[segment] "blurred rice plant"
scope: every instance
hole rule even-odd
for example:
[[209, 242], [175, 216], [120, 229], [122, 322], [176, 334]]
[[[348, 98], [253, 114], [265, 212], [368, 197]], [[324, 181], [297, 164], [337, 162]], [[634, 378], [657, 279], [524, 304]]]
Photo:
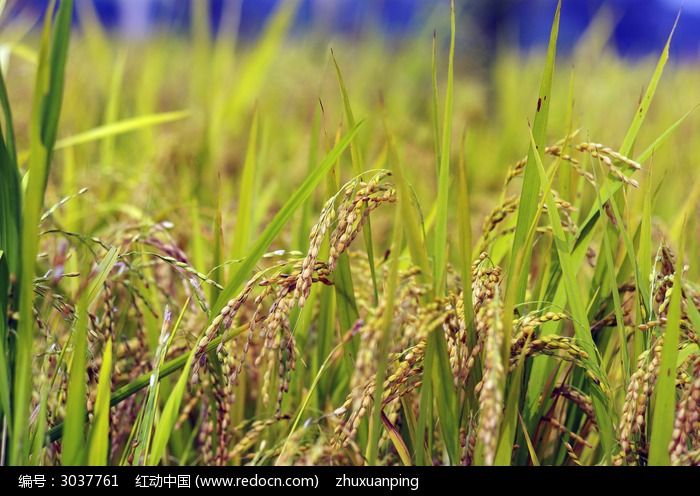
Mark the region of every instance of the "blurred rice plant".
[[287, 38], [297, 2], [284, 2], [254, 42], [240, 40], [235, 28], [213, 35], [204, 2], [197, 2], [188, 36], [163, 33], [149, 39], [119, 41], [103, 30], [88, 2], [75, 2], [83, 25], [70, 34], [71, 2], [63, 0], [40, 33], [15, 25], [7, 29], [0, 100], [3, 109], [0, 149], [0, 408], [3, 425], [3, 463], [68, 464], [700, 464], [698, 410], [700, 368], [696, 213], [700, 191], [695, 180], [698, 75], [695, 66], [668, 62], [668, 44], [655, 59], [622, 62], [608, 47], [608, 18], [600, 17], [571, 54], [557, 56], [558, 7], [546, 55], [501, 49], [486, 71], [460, 43], [456, 15], [447, 2], [426, 31], [397, 44], [372, 35], [353, 42], [326, 34]]

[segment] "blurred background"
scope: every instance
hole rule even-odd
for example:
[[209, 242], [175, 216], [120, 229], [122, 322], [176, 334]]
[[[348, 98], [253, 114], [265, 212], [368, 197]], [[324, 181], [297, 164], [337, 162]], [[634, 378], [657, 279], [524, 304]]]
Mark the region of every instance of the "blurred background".
[[[697, 58], [700, 52], [700, 0], [565, 0], [561, 26], [561, 41], [563, 49], [572, 48], [594, 19], [600, 16], [609, 16], [612, 28], [609, 41], [624, 57], [639, 57], [655, 52], [662, 46], [679, 11], [683, 11], [673, 47], [673, 55], [684, 59]], [[302, 0], [292, 31], [297, 34], [313, 29], [350, 37], [358, 37], [370, 31], [377, 31], [392, 40], [412, 36], [425, 25], [436, 5], [444, 3], [431, 0]], [[526, 50], [546, 42], [554, 0], [458, 0], [461, 22], [469, 26], [469, 38], [490, 52], [500, 43], [508, 43]], [[130, 38], [144, 38], [164, 29], [184, 31], [190, 26], [191, 0], [79, 0], [93, 3], [100, 21], [113, 33]], [[236, 22], [240, 35], [255, 37], [278, 6], [287, 0], [211, 0], [210, 18], [214, 29], [232, 22]], [[7, 18], [25, 17], [38, 19], [50, 0], [7, 0]]]
[[[435, 186], [425, 175], [434, 165], [434, 140], [432, 88], [433, 32], [437, 33], [436, 62], [440, 97], [444, 94], [449, 28], [448, 0], [75, 0], [75, 28], [68, 65], [61, 136], [75, 135], [106, 124], [185, 109], [188, 117], [177, 122], [118, 136], [97, 145], [79, 147], [65, 160], [82, 164], [63, 191], [75, 191], [94, 180], [104, 181], [115, 191], [123, 187], [125, 204], [135, 201], [128, 191], [168, 191], [167, 204], [180, 205], [182, 198], [196, 198], [202, 207], [213, 208], [213, 192], [223, 188], [223, 197], [236, 200], [235, 182], [217, 178], [236, 178], [245, 157], [254, 114], [259, 116], [261, 162], [267, 166], [261, 177], [274, 181], [282, 163], [289, 180], [278, 188], [271, 188], [262, 202], [272, 204], [306, 176], [309, 136], [320, 136], [313, 153], [325, 150], [344, 127], [344, 112], [330, 55], [332, 47], [351, 97], [355, 114], [368, 119], [360, 135], [368, 162], [381, 167], [384, 130], [382, 117], [385, 113], [418, 181], [417, 197], [431, 199]], [[587, 140], [617, 146], [623, 138], [678, 14], [682, 11], [673, 39], [669, 66], [639, 137], [640, 146], [648, 146], [687, 113], [683, 126], [654, 157], [654, 188], [662, 183], [680, 200], [693, 182], [684, 177], [690, 157], [700, 157], [700, 113], [691, 111], [699, 105], [700, 0], [563, 0], [556, 71], [552, 91], [549, 139], [552, 144], [575, 128]], [[493, 194], [501, 191], [510, 166], [522, 157], [530, 144], [525, 126], [533, 114], [556, 0], [456, 0], [458, 20], [455, 66], [455, 136], [468, 128], [466, 160], [480, 166], [474, 174], [475, 208], [483, 215], [492, 207]], [[37, 30], [49, 0], [0, 0], [0, 61], [12, 96], [20, 144], [26, 143], [32, 87], [37, 56]], [[671, 200], [656, 205], [657, 212], [672, 218], [679, 206]], [[88, 163], [104, 165], [94, 179]], [[171, 188], [171, 177], [177, 177], [178, 188]]]
[[[449, 0], [75, 0], [74, 21], [59, 138], [69, 138], [99, 128], [181, 115], [176, 121], [140, 127], [95, 143], [69, 148], [58, 156], [69, 173], [53, 177], [52, 201], [86, 186], [112, 199], [112, 204], [140, 208], [135, 217], [162, 207], [154, 216], [170, 217], [171, 207], [188, 213], [194, 200], [212, 226], [219, 197], [227, 200], [225, 211], [235, 212], [240, 174], [248, 154], [250, 136], [259, 135], [256, 151], [260, 170], [256, 179], [267, 186], [259, 197], [260, 223], [307, 175], [310, 166], [346, 131], [347, 123], [330, 52], [331, 47], [351, 98], [354, 114], [366, 120], [358, 135], [368, 168], [382, 168], [386, 159], [384, 115], [407, 162], [407, 172], [422, 206], [434, 202], [435, 133], [433, 91], [433, 59], [439, 98], [444, 97], [449, 43]], [[662, 136], [671, 136], [654, 154], [651, 190], [667, 196], [654, 204], [655, 215], [677, 224], [679, 207], [700, 205], [700, 182], [695, 181], [700, 153], [700, 98], [700, 0], [563, 0], [547, 139], [552, 144], [577, 129], [582, 140], [617, 147], [622, 143], [675, 21], [682, 10], [671, 46], [670, 61], [638, 137], [640, 152]], [[529, 149], [527, 126], [535, 108], [556, 0], [455, 0], [458, 19], [455, 70], [453, 155], [462, 144], [470, 171], [476, 227], [488, 216], [511, 168]], [[19, 149], [27, 149], [40, 21], [51, 3], [47, 0], [0, 0], [0, 62], [12, 98]], [[387, 239], [391, 218], [372, 224], [380, 239]], [[629, 200], [634, 205], [643, 197], [636, 188]], [[235, 222], [230, 215], [223, 219], [226, 233]], [[296, 234], [305, 241], [309, 228], [302, 225]], [[587, 210], [595, 197], [588, 195], [580, 212]], [[198, 267], [216, 267], [202, 256]], [[558, 189], [576, 191], [576, 187], [562, 183]]]

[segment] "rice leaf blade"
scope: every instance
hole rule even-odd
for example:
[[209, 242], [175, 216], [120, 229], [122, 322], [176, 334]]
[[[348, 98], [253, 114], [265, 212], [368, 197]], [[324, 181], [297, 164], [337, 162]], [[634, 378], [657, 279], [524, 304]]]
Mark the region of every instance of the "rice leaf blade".
[[[22, 254], [19, 290], [19, 321], [15, 352], [13, 435], [9, 456], [10, 464], [21, 464], [26, 462], [29, 452], [28, 420], [33, 379], [32, 368], [32, 347], [34, 326], [33, 309], [33, 283], [38, 245], [38, 229], [62, 101], [63, 81], [71, 24], [72, 0], [63, 0], [60, 4], [53, 27], [50, 15], [46, 16], [43, 30], [33, 103], [32, 117], [30, 127], [30, 151], [28, 185], [23, 199], [22, 220]], [[53, 12], [53, 1], [47, 12]]]
[[110, 397], [112, 377], [112, 341], [110, 337], [108, 340], [102, 355], [102, 365], [100, 369], [95, 404], [94, 418], [91, 426], [88, 440], [87, 457], [87, 464], [91, 466], [103, 466], [108, 464], [110, 409]]
[[669, 445], [672, 438], [674, 426], [674, 418], [676, 410], [676, 372], [681, 320], [682, 281], [684, 264], [684, 248], [685, 240], [682, 236], [679, 242], [679, 249], [665, 331], [657, 382], [653, 398], [653, 415], [651, 429], [649, 460], [649, 465], [670, 465]]
[[[371, 220], [368, 218], [363, 227], [364, 242], [369, 264], [371, 277], [374, 291], [374, 301], [378, 302], [378, 288], [374, 257], [374, 252], [372, 234]], [[349, 128], [355, 127], [356, 123], [349, 97], [339, 65], [332, 50], [331, 51], [331, 56], [334, 64], [343, 102], [345, 115]], [[354, 177], [360, 176], [364, 171], [364, 166], [359, 148], [359, 140], [357, 134], [350, 144], [352, 168]]]
[[[603, 455], [606, 460], [612, 455], [614, 438], [613, 424], [609, 399], [607, 395], [608, 385], [608, 379], [599, 362], [599, 354], [591, 334], [588, 318], [584, 305], [584, 299], [580, 292], [580, 287], [576, 279], [576, 271], [572, 262], [566, 236], [562, 226], [557, 207], [550, 190], [545, 192], [547, 208], [553, 231], [553, 235], [566, 291], [568, 304], [571, 310], [576, 338], [587, 355], [585, 362], [589, 370], [600, 384], [593, 383], [592, 387], [594, 408], [599, 428], [603, 450]], [[546, 173], [538, 153], [535, 159], [542, 185], [546, 179]], [[531, 146], [536, 146], [534, 142], [534, 135], [530, 131]]]
[[[670, 45], [679, 19], [678, 16], [660, 56], [645, 93], [636, 111], [619, 151], [621, 155], [626, 156], [630, 155], [655, 94], [669, 57]], [[579, 231], [575, 246], [578, 251], [584, 251], [592, 233], [594, 226], [601, 214], [596, 203], [592, 208]], [[677, 127], [688, 116], [689, 112], [671, 126], [648, 148], [640, 155], [639, 159], [648, 159], [654, 151]], [[606, 183], [600, 192], [601, 202], [606, 203], [624, 183], [616, 181]], [[636, 160], [641, 163], [645, 160]]]
[[212, 309], [212, 314], [216, 315], [222, 309], [226, 302], [234, 296], [257, 263], [259, 259], [267, 250], [270, 244], [283, 228], [294, 213], [309, 197], [314, 189], [336, 162], [338, 158], [347, 147], [362, 124], [361, 120], [326, 156], [301, 185], [295, 191], [270, 222], [251, 249], [246, 258], [239, 266], [221, 293]]
[[189, 116], [189, 112], [183, 110], [147, 115], [125, 119], [106, 124], [56, 141], [55, 149], [58, 150], [104, 140], [135, 131], [185, 119]]
[[85, 435], [86, 398], [87, 388], [85, 377], [87, 354], [88, 309], [87, 294], [83, 293], [78, 310], [73, 339], [73, 351], [69, 379], [67, 398], [66, 412], [61, 461], [63, 465], [74, 466], [85, 464], [85, 454], [84, 447], [86, 442]]
[[[557, 48], [561, 7], [561, 1], [558, 1], [555, 13], [550, 35], [546, 59], [536, 106], [536, 112], [532, 127], [534, 142], [530, 144], [528, 152], [518, 210], [516, 226], [511, 252], [511, 261], [509, 266], [508, 277], [518, 277], [513, 281], [507, 282], [517, 284], [516, 301], [523, 301], [525, 297], [525, 290], [530, 267], [530, 256], [531, 246], [525, 246], [525, 241], [534, 217], [540, 185], [537, 171], [536, 156], [541, 159], [544, 152], [551, 97], [552, 86]], [[517, 272], [515, 263], [521, 250], [526, 254], [522, 257], [523, 265]], [[507, 349], [509, 345], [509, 337], [506, 336], [505, 344]]]

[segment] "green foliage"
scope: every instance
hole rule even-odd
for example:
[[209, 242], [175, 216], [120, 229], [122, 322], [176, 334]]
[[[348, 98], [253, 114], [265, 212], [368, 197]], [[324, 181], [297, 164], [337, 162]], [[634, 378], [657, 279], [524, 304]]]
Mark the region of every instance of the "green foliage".
[[[621, 60], [604, 48], [605, 19], [600, 20], [571, 55], [556, 54], [561, 4], [555, 8], [547, 53], [524, 56], [502, 48], [494, 54], [488, 78], [465, 68], [473, 54], [460, 40], [454, 3], [445, 0], [428, 23], [432, 32], [390, 47], [371, 34], [357, 41], [335, 40], [331, 55], [317, 37], [286, 38], [299, 2], [284, 2], [255, 42], [238, 44], [235, 30], [224, 25], [216, 37], [206, 21], [208, 3], [196, 2], [191, 39], [167, 34], [128, 50], [103, 32], [88, 4], [78, 7], [84, 26], [68, 52], [72, 1], [54, 2], [42, 30], [13, 45], [0, 86], [0, 419], [6, 427], [5, 464], [385, 464], [678, 465], [698, 463], [699, 437], [684, 420], [700, 370], [696, 208], [700, 193], [689, 158], [697, 155], [698, 116], [685, 103], [697, 99], [698, 75], [692, 66], [668, 65], [670, 36], [655, 67]], [[562, 78], [557, 67], [572, 67], [576, 76]], [[652, 72], [640, 102], [633, 95]], [[175, 323], [166, 308], [178, 308]]]
[[[21, 254], [22, 258], [19, 269], [19, 323], [15, 345], [15, 365], [13, 395], [13, 421], [10, 460], [12, 464], [21, 464], [27, 460], [29, 452], [28, 420], [32, 387], [32, 346], [34, 330], [33, 304], [34, 298], [33, 283], [39, 238], [39, 220], [47, 184], [52, 154], [58, 128], [58, 121], [63, 99], [64, 73], [69, 41], [73, 1], [65, 0], [60, 3], [54, 24], [50, 16], [46, 16], [42, 35], [33, 100], [32, 114], [29, 132], [30, 137], [29, 178], [22, 202]], [[48, 12], [53, 12], [54, 2], [49, 5]]]

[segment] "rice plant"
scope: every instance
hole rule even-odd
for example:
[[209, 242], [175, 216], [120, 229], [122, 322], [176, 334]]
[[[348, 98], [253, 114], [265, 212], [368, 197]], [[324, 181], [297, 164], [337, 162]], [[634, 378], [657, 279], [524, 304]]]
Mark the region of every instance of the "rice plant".
[[[459, 33], [454, 2], [442, 2], [427, 30], [396, 48], [371, 35], [352, 44], [325, 36], [287, 37], [299, 2], [283, 2], [257, 40], [245, 42], [228, 26], [214, 35], [207, 21], [207, 2], [195, 2], [191, 33], [126, 42], [104, 32], [88, 2], [52, 1], [40, 31], [4, 28], [9, 59], [0, 76], [0, 420], [2, 424], [2, 465], [700, 465], [700, 275], [696, 218], [700, 188], [696, 180], [698, 75], [692, 66], [667, 64], [674, 26], [657, 61], [623, 61], [605, 47], [606, 18], [600, 17], [572, 54], [556, 55], [561, 5], [552, 5], [552, 27], [545, 55], [499, 51], [487, 75], [474, 72]], [[82, 24], [71, 27], [74, 7]]]

